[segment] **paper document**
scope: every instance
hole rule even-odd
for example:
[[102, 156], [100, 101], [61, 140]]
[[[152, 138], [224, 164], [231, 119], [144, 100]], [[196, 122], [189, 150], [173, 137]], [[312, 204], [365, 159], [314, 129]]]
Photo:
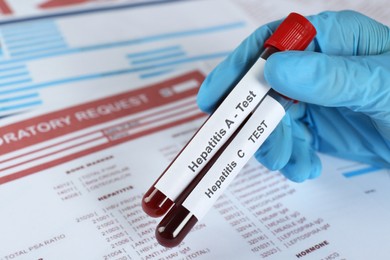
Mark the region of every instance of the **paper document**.
[[93, 9], [98, 8], [110, 7], [122, 4], [129, 4], [134, 6], [139, 5], [151, 3], [156, 3], [166, 1], [164, 0], [34, 0], [30, 1], [20, 0], [0, 0], [0, 20], [11, 20], [15, 18], [33, 17], [36, 16], [49, 15], [60, 12], [77, 11], [85, 11]]
[[110, 96], [110, 88], [105, 89], [106, 97], [56, 110], [5, 119], [0, 122], [0, 194], [1, 216], [0, 259], [233, 259], [367, 259], [373, 254], [384, 257], [390, 254], [388, 247], [378, 247], [378, 241], [385, 241], [390, 231], [387, 224], [390, 216], [390, 211], [374, 200], [369, 190], [361, 190], [353, 181], [361, 171], [375, 171], [388, 177], [388, 173], [345, 162], [336, 163], [338, 168], [331, 168], [333, 158], [325, 158], [325, 169], [321, 178], [301, 184], [294, 184], [275, 172], [269, 172], [256, 162], [248, 164], [222, 197], [179, 247], [168, 249], [159, 246], [153, 235], [159, 219], [151, 219], [142, 211], [140, 203], [142, 195], [168, 164], [206, 117], [199, 111], [195, 102], [196, 92], [204, 76], [199, 71], [192, 71], [170, 79]]
[[[96, 88], [109, 85], [113, 87], [152, 79], [201, 62], [209, 66], [209, 71], [239, 44], [254, 28], [247, 16], [237, 11], [237, 7], [229, 3], [201, 1], [171, 2], [148, 6], [124, 5], [91, 10], [87, 12], [70, 12], [30, 19], [23, 19], [0, 23], [0, 117], [34, 109], [42, 106], [59, 105], [59, 101], [52, 97], [58, 95], [57, 89], [61, 88], [72, 94], [83, 88]], [[214, 15], [220, 12], [224, 15]], [[75, 102], [73, 97], [68, 99]]]

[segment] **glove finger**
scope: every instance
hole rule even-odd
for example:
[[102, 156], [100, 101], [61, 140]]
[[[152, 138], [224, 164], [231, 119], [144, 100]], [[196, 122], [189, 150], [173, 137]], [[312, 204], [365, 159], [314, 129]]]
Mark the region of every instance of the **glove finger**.
[[378, 130], [373, 123], [371, 118], [360, 113], [354, 112], [347, 108], [342, 107], [338, 108], [328, 108], [320, 106], [310, 105], [306, 105], [306, 116], [302, 119], [311, 131], [313, 137], [312, 146], [315, 150], [321, 152], [345, 159], [363, 162], [364, 163], [374, 165], [378, 167], [390, 167], [390, 142], [385, 140], [384, 135], [378, 134]]
[[290, 107], [282, 121], [255, 154], [256, 159], [266, 167], [271, 170], [279, 170], [285, 167], [289, 161], [293, 152], [293, 139], [297, 138], [305, 140], [308, 144], [312, 144], [313, 140], [312, 135], [306, 125], [303, 121], [306, 116], [305, 110], [307, 105], [301, 102]]
[[254, 155], [256, 159], [268, 169], [274, 171], [282, 169], [286, 165], [289, 160], [291, 156], [292, 150], [292, 139], [290, 118], [287, 113], [281, 122]]
[[[318, 177], [320, 174], [322, 169], [322, 165], [320, 160], [315, 151], [311, 147], [309, 138], [303, 136], [298, 138], [297, 137], [293, 138], [293, 144], [291, 156], [288, 162], [285, 167], [280, 170], [283, 175], [290, 180], [297, 182], [302, 182], [308, 179], [312, 179]], [[298, 129], [294, 126], [294, 130]]]
[[[291, 119], [295, 116], [288, 116], [288, 113], [279, 125], [255, 154], [256, 159], [266, 167], [271, 170], [280, 170], [285, 177], [295, 182], [302, 182], [307, 179], [315, 178], [319, 176], [322, 170], [321, 161], [312, 147], [312, 135], [306, 125], [301, 121]], [[300, 109], [296, 110], [300, 113]]]
[[269, 58], [265, 66], [265, 78], [272, 88], [286, 96], [298, 100], [318, 105], [330, 107], [346, 107], [357, 112], [362, 112], [374, 119], [379, 130], [384, 134], [390, 135], [390, 112], [383, 112], [388, 110], [388, 105], [390, 101], [390, 54], [386, 54], [370, 56], [355, 56], [351, 57], [339, 56], [330, 56], [321, 53], [299, 52], [285, 52], [283, 53], [276, 53]]
[[307, 50], [313, 50], [331, 55], [342, 55], [346, 56], [365, 55], [375, 55], [390, 51], [389, 28], [386, 26], [364, 15], [353, 11], [339, 11], [337, 12], [328, 11], [312, 16], [307, 17], [318, 31], [314, 41], [316, 43], [309, 46]]
[[242, 42], [234, 51], [211, 72], [203, 82], [199, 90], [197, 97], [197, 101], [198, 105], [202, 111], [209, 113], [213, 112], [217, 106], [238, 82], [258, 58], [264, 49], [263, 45], [265, 41], [277, 27], [280, 21], [276, 21], [259, 28]]
[[313, 149], [311, 149], [308, 143], [302, 141], [298, 139], [294, 139], [293, 152], [288, 163], [287, 163], [285, 167], [280, 170], [283, 175], [290, 180], [296, 182], [302, 182], [308, 179], [313, 179], [319, 176], [322, 170], [322, 165], [320, 160], [318, 156]]

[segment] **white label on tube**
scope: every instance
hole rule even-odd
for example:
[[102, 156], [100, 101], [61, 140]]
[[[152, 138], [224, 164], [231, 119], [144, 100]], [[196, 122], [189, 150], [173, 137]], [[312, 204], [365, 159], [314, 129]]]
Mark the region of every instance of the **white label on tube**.
[[264, 97], [269, 89], [264, 79], [263, 75], [265, 60], [260, 58], [256, 62], [234, 88], [211, 116], [200, 129], [162, 176], [154, 186], [172, 200], [175, 200], [185, 188], [202, 169], [223, 144], [236, 130], [244, 120], [253, 110]]
[[234, 178], [275, 128], [283, 117], [285, 113], [283, 106], [279, 104], [276, 100], [269, 96], [267, 96], [248, 120], [240, 131], [231, 142], [191, 193], [183, 202], [183, 206], [189, 210], [199, 220], [203, 217]]

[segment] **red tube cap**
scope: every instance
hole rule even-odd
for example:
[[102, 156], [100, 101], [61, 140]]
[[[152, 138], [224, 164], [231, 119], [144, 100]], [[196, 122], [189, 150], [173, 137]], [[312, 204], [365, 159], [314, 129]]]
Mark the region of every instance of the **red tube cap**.
[[266, 41], [264, 45], [265, 48], [272, 46], [281, 51], [290, 50], [304, 50], [314, 38], [316, 34], [316, 30], [312, 24], [303, 16], [299, 14], [295, 13], [290, 13], [282, 22], [275, 31]]

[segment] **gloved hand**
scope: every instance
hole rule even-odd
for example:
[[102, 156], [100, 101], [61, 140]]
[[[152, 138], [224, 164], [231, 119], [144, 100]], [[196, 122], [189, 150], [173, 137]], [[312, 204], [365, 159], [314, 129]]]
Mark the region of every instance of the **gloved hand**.
[[[317, 36], [305, 51], [291, 51], [275, 53], [267, 59], [264, 74], [266, 80], [272, 88], [286, 96], [301, 102], [291, 107], [279, 125], [254, 156], [270, 170], [280, 170], [288, 179], [298, 182], [318, 176], [321, 171], [321, 163], [316, 151], [381, 167], [390, 168], [390, 29], [383, 25], [361, 14], [351, 11], [341, 12], [324, 12], [315, 16], [308, 17], [317, 30]], [[203, 111], [212, 112], [261, 53], [263, 44], [280, 22], [276, 21], [261, 27], [251, 35], [208, 76], [202, 85], [198, 94], [198, 105]]]

